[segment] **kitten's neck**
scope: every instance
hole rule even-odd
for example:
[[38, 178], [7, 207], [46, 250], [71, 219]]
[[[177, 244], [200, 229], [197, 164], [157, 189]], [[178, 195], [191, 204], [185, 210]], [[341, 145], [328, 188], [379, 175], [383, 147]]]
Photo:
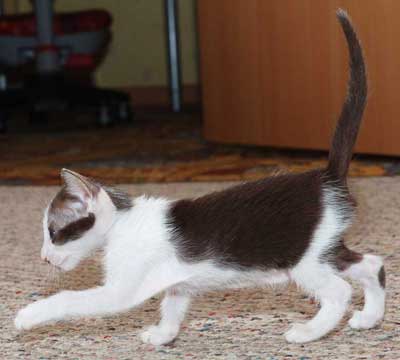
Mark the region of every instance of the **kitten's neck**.
[[96, 213], [96, 220], [95, 229], [97, 233], [103, 240], [100, 247], [104, 247], [108, 241], [110, 233], [117, 222], [120, 213], [117, 209], [110, 197], [108, 196], [107, 192], [101, 189], [98, 196], [97, 203], [99, 209]]
[[167, 215], [170, 204], [171, 201], [163, 198], [156, 198], [144, 196], [140, 196], [131, 199], [132, 203], [132, 207], [122, 210], [116, 210], [113, 221], [107, 233], [106, 246], [115, 240], [123, 238], [132, 238], [132, 233], [138, 239], [142, 237], [146, 241], [157, 238], [157, 236], [149, 236], [153, 234], [168, 233], [169, 229], [167, 225]]

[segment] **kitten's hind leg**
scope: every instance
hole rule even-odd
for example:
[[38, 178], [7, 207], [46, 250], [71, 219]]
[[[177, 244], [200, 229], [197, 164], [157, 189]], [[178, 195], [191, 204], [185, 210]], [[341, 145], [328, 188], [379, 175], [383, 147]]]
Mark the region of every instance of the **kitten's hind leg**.
[[161, 345], [169, 343], [175, 339], [179, 332], [180, 327], [190, 303], [190, 298], [188, 295], [181, 293], [175, 289], [166, 290], [166, 294], [161, 304], [161, 319], [158, 325], [151, 326], [142, 333], [141, 336], [142, 341], [146, 343], [150, 343], [154, 345]]
[[352, 251], [343, 246], [337, 257], [337, 261], [338, 267], [342, 270], [341, 275], [348, 277], [353, 280], [360, 282], [363, 288], [364, 294], [364, 299], [365, 303], [362, 311], [355, 311], [352, 317], [349, 321], [349, 325], [355, 329], [366, 329], [374, 327], [383, 319], [385, 310], [385, 273], [382, 258], [378, 256], [368, 254], [364, 255], [359, 254]]
[[295, 267], [291, 272], [292, 279], [304, 290], [315, 297], [320, 302], [321, 308], [313, 319], [305, 323], [294, 324], [289, 331], [285, 332], [285, 337], [288, 342], [301, 343], [312, 341], [317, 339], [323, 336], [333, 329], [337, 325], [344, 315], [351, 297], [351, 285], [335, 274], [334, 268], [327, 264], [321, 264], [317, 262], [310, 264], [305, 263]]

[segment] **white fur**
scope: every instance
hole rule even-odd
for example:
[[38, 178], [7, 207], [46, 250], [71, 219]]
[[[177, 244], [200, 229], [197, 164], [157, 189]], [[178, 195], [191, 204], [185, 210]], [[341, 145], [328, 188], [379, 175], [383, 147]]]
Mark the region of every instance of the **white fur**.
[[324, 212], [320, 223], [315, 231], [310, 247], [299, 263], [290, 272], [291, 277], [295, 282], [300, 287], [320, 301], [321, 308], [315, 317], [311, 320], [304, 324], [294, 324], [290, 330], [285, 333], [285, 337], [287, 341], [300, 343], [314, 340], [319, 338], [333, 329], [338, 323], [344, 315], [349, 302], [351, 298], [351, 289], [350, 285], [337, 275], [335, 269], [330, 265], [325, 263], [321, 265], [321, 257], [334, 243], [346, 228], [346, 222], [343, 218], [342, 209], [336, 206], [335, 195], [328, 189], [324, 191]]
[[365, 304], [362, 311], [355, 311], [352, 317], [349, 321], [350, 326], [355, 329], [368, 329], [374, 327], [383, 319], [385, 310], [385, 291], [381, 286], [378, 279], [378, 274], [383, 265], [383, 262], [381, 258], [377, 256], [367, 254], [363, 256], [363, 260], [360, 262], [349, 267], [344, 273], [344, 275], [350, 277], [352, 279], [360, 282], [364, 290]]
[[[324, 335], [335, 327], [344, 314], [351, 296], [351, 288], [329, 264], [321, 264], [320, 257], [332, 244], [348, 225], [343, 216], [344, 210], [335, 205], [335, 194], [325, 190], [323, 217], [314, 234], [310, 247], [303, 258], [294, 268], [283, 271], [246, 270], [219, 265], [217, 261], [203, 261], [195, 263], [187, 263], [180, 260], [170, 240], [171, 232], [167, 224], [167, 214], [170, 204], [169, 200], [142, 197], [135, 199], [133, 209], [118, 213], [103, 190], [98, 199], [90, 205], [97, 216], [95, 228], [82, 238], [65, 245], [60, 249], [51, 244], [47, 232], [47, 208], [44, 217], [44, 243], [41, 255], [66, 270], [73, 268], [80, 260], [96, 248], [103, 246], [105, 250], [104, 263], [106, 272], [103, 286], [83, 291], [65, 291], [27, 306], [19, 312], [15, 320], [16, 329], [28, 329], [48, 322], [82, 316], [91, 316], [121, 312], [138, 305], [159, 292], [166, 291], [166, 296], [162, 303], [160, 324], [147, 329], [142, 335], [142, 340], [157, 345], [168, 343], [176, 337], [189, 305], [191, 295], [211, 289], [236, 288], [282, 284], [292, 280], [307, 292], [316, 297], [321, 303], [321, 308], [315, 317], [305, 324], [296, 324], [284, 335], [289, 342], [304, 342], [314, 340]], [[366, 303], [361, 315], [354, 314], [351, 326], [360, 328], [369, 327], [383, 317], [384, 291], [376, 286], [376, 270], [379, 264], [371, 265], [372, 259], [366, 257], [364, 261], [348, 269], [346, 274], [363, 282], [366, 294]], [[372, 265], [371, 276], [366, 275]]]
[[167, 291], [166, 295], [161, 304], [161, 312], [162, 318], [158, 325], [154, 326], [151, 326], [140, 335], [143, 342], [150, 343], [154, 345], [160, 345], [168, 343], [175, 339], [178, 334], [180, 327], [190, 303], [190, 297], [184, 294], [181, 294], [176, 291]]

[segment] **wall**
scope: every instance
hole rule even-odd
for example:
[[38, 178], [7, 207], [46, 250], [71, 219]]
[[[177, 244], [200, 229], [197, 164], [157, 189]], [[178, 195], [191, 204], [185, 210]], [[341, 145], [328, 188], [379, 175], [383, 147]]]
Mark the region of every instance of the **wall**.
[[[90, 8], [104, 8], [111, 12], [114, 22], [112, 27], [113, 39], [108, 54], [96, 73], [96, 78], [99, 85], [113, 87], [136, 87], [165, 86], [167, 82], [166, 36], [165, 31], [164, 0], [93, 0], [89, 1], [75, 0], [60, 0], [55, 2], [55, 11], [71, 11]], [[195, 19], [195, 0], [178, 0], [181, 41], [182, 69], [183, 84], [188, 85], [193, 85], [198, 83], [196, 28]], [[7, 10], [29, 11], [31, 7], [28, 0], [7, 0], [6, 5]]]

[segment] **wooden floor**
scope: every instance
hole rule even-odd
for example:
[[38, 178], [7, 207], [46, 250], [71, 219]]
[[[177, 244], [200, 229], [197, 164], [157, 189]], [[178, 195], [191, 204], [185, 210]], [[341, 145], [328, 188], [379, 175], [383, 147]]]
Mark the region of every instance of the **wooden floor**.
[[[131, 124], [120, 124], [112, 128], [100, 128], [90, 119], [82, 119], [72, 124], [68, 116], [54, 117], [46, 124], [30, 125], [20, 119], [11, 122], [9, 133], [0, 136], [0, 184], [26, 184], [51, 185], [59, 183], [59, 172], [62, 167], [70, 168], [108, 183], [130, 183], [192, 181], [224, 181], [257, 179], [281, 171], [291, 171], [298, 172], [325, 165], [326, 153], [215, 144], [208, 143], [201, 137], [201, 116], [197, 113], [191, 113], [176, 115], [165, 113], [139, 113]], [[351, 167], [351, 176], [371, 176], [394, 175], [400, 173], [400, 159], [362, 156], [357, 156]]]

